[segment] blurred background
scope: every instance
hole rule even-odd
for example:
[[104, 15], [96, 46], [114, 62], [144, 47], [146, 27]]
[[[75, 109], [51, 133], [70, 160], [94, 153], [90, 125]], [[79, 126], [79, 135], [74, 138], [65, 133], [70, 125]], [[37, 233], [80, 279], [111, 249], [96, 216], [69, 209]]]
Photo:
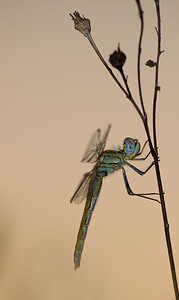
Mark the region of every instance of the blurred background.
[[[127, 195], [121, 172], [119, 171], [105, 179], [90, 225], [85, 244], [80, 269], [74, 272], [73, 257], [74, 248], [83, 210], [85, 204], [77, 205], [69, 202], [83, 174], [94, 166], [80, 163], [90, 137], [97, 128], [105, 130], [108, 124], [113, 124], [107, 142], [106, 149], [116, 149], [127, 136], [138, 138], [142, 145], [147, 140], [141, 121], [133, 107], [109, 75], [85, 37], [76, 30], [69, 14], [76, 10], [91, 20], [92, 35], [106, 62], [120, 41], [121, 50], [127, 54], [127, 60], [124, 68], [133, 95], [138, 103], [136, 60], [140, 24], [136, 4], [134, 0], [121, 1], [85, 1], [10, 0], [1, 2], [1, 89], [0, 130], [1, 134], [0, 205], [0, 300], [34, 300], [81, 299], [85, 300], [132, 299], [174, 299], [174, 294], [165, 239], [160, 205], [154, 202]], [[179, 29], [179, 2], [163, 0], [161, 4], [162, 26], [162, 47], [165, 51], [161, 57], [159, 84], [162, 88], [158, 98], [157, 111], [157, 127], [160, 162], [176, 268], [179, 269], [179, 229], [178, 168], [179, 164], [178, 113], [178, 76], [179, 64], [178, 53], [179, 41], [177, 33]], [[142, 75], [143, 93], [150, 126], [152, 122], [152, 106], [154, 79], [154, 70], [144, 66], [147, 59], [156, 59], [156, 18], [154, 1], [141, 1], [144, 11], [145, 25], [142, 52]], [[126, 168], [129, 181], [134, 192], [157, 192], [154, 168], [142, 178], [130, 169]], [[134, 163], [139, 168], [143, 170], [152, 162], [151, 156], [147, 161]], [[120, 79], [118, 72], [114, 70], [115, 75]]]

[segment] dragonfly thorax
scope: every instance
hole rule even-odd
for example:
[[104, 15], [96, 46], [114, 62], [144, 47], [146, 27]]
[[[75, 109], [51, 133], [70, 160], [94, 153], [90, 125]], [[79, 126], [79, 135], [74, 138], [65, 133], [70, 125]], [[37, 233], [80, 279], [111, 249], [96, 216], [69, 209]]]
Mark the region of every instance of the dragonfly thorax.
[[111, 150], [107, 150], [103, 152], [99, 158], [99, 159], [96, 165], [95, 164], [95, 169], [100, 176], [106, 176], [112, 173], [121, 168], [122, 164], [124, 163], [124, 159], [121, 153], [118, 152], [120, 151]]

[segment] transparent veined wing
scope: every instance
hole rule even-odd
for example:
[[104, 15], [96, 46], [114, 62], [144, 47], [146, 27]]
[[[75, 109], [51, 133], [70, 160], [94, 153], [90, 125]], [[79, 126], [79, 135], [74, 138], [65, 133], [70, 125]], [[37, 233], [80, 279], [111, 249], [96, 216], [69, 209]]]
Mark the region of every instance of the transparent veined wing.
[[83, 157], [81, 161], [82, 162], [93, 162], [97, 161], [94, 159], [96, 158], [95, 153], [97, 151], [101, 135], [101, 130], [99, 129], [98, 128], [92, 136], [89, 142]]
[[74, 202], [77, 204], [79, 204], [86, 198], [88, 191], [90, 181], [92, 177], [92, 171], [89, 172], [84, 174], [82, 179], [79, 184], [74, 194], [70, 200], [71, 203]]
[[96, 161], [101, 153], [102, 153], [105, 147], [107, 138], [111, 127], [111, 125], [108, 125], [108, 126], [101, 139], [101, 129], [97, 129], [93, 135], [92, 136], [90, 140], [84, 155], [81, 161], [82, 162], [87, 162], [92, 163], [96, 162]]
[[99, 150], [99, 155], [102, 153], [105, 147], [107, 138], [110, 130], [111, 129], [111, 125], [108, 125], [108, 126], [102, 137], [101, 141], [99, 143], [99, 149], [98, 152]]

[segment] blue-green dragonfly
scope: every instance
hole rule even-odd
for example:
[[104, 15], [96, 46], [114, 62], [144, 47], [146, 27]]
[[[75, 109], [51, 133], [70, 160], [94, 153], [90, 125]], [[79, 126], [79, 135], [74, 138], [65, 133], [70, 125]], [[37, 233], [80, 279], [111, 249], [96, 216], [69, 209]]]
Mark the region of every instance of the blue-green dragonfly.
[[88, 145], [85, 153], [81, 162], [96, 163], [94, 167], [90, 172], [84, 174], [83, 177], [70, 201], [79, 204], [86, 198], [86, 202], [77, 238], [74, 255], [74, 261], [75, 269], [79, 268], [84, 244], [90, 220], [101, 189], [103, 177], [104, 177], [122, 168], [122, 172], [126, 188], [129, 195], [142, 197], [147, 199], [156, 201], [160, 203], [159, 200], [148, 197], [150, 195], [159, 195], [156, 193], [136, 194], [131, 190], [124, 167], [124, 165], [127, 165], [140, 175], [144, 175], [154, 164], [153, 161], [148, 168], [144, 171], [140, 170], [128, 162], [128, 160], [145, 160], [149, 156], [150, 152], [143, 158], [136, 158], [142, 154], [147, 142], [146, 141], [141, 151], [140, 150], [141, 146], [137, 139], [133, 139], [128, 137], [124, 140], [123, 149], [118, 151], [114, 150], [104, 150], [106, 142], [111, 126], [109, 124], [101, 139], [101, 130], [99, 129], [94, 133]]

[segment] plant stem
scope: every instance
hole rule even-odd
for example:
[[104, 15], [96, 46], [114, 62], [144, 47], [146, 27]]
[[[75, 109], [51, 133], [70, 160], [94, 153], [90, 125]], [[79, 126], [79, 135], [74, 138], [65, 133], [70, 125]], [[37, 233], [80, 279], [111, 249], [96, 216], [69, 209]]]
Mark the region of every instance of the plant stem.
[[138, 78], [138, 83], [139, 95], [142, 111], [139, 107], [132, 96], [127, 80], [122, 67], [119, 70], [125, 85], [126, 89], [120, 83], [102, 56], [92, 38], [90, 31], [90, 20], [85, 18], [81, 18], [78, 12], [75, 11], [74, 16], [70, 14], [75, 23], [75, 28], [85, 35], [89, 41], [98, 56], [112, 77], [120, 88], [131, 102], [138, 113], [143, 122], [144, 127], [148, 138], [150, 150], [152, 155], [154, 159], [155, 165], [156, 175], [160, 197], [164, 228], [171, 270], [176, 300], [179, 300], [179, 293], [176, 273], [171, 241], [170, 237], [169, 226], [165, 202], [163, 189], [161, 176], [160, 172], [158, 156], [157, 138], [156, 125], [156, 107], [158, 92], [161, 89], [158, 85], [159, 71], [159, 64], [161, 53], [161, 26], [160, 7], [159, 0], [154, 0], [156, 8], [157, 20], [157, 27], [156, 29], [158, 38], [157, 57], [155, 68], [155, 82], [153, 102], [153, 144], [150, 136], [150, 132], [148, 124], [147, 114], [145, 110], [143, 97], [142, 93], [141, 76], [140, 66], [142, 46], [142, 41], [144, 25], [143, 15], [143, 11], [141, 5], [140, 0], [135, 0], [139, 11], [139, 15], [141, 24], [139, 41], [138, 46], [137, 74]]
[[[159, 69], [159, 62], [161, 53], [161, 26], [160, 9], [159, 0], [153, 0], [155, 1], [157, 17], [158, 25], [157, 30], [156, 28], [158, 38], [158, 42], [157, 59], [156, 63], [155, 82], [154, 92], [153, 107], [153, 128], [154, 148], [149, 137], [149, 144], [151, 151], [153, 157], [155, 162], [155, 167], [158, 186], [160, 197], [162, 212], [164, 227], [165, 234], [171, 270], [176, 300], [179, 300], [179, 293], [177, 279], [176, 275], [174, 259], [173, 254], [171, 241], [170, 237], [169, 226], [166, 208], [163, 189], [160, 171], [158, 159], [157, 148], [157, 144], [156, 121], [156, 106], [158, 93], [159, 89], [158, 85]], [[139, 15], [141, 22], [141, 31], [139, 40], [138, 53], [138, 78], [139, 92], [142, 108], [145, 116], [145, 111], [143, 101], [141, 89], [140, 70], [140, 63], [141, 45], [143, 29], [144, 25], [143, 18], [143, 14], [140, 2], [140, 0], [136, 0], [137, 5], [139, 10]], [[148, 137], [150, 136], [147, 120], [143, 123]]]
[[128, 99], [128, 94], [121, 84], [116, 77], [104, 59], [97, 47], [91, 35], [92, 34], [89, 34], [85, 37], [87, 37], [90, 43], [98, 56], [104, 65], [107, 69], [108, 71], [111, 75], [115, 81], [124, 93]]
[[179, 300], [179, 293], [177, 279], [175, 268], [175, 266], [173, 254], [171, 241], [170, 237], [169, 226], [166, 208], [165, 203], [163, 190], [160, 172], [158, 161], [157, 160], [155, 164], [157, 180], [159, 189], [160, 197], [162, 212], [164, 227], [165, 234], [168, 252], [169, 257], [170, 265], [172, 276], [173, 283], [176, 299], [177, 300]]
[[136, 0], [138, 6], [139, 12], [139, 16], [141, 21], [140, 38], [139, 36], [138, 52], [137, 67], [138, 83], [139, 94], [142, 110], [145, 117], [146, 114], [142, 93], [141, 79], [140, 70], [140, 59], [142, 50], [141, 45], [142, 45], [143, 31], [144, 27], [143, 12], [140, 2], [141, 1]]
[[[160, 196], [162, 212], [164, 227], [165, 234], [168, 252], [173, 283], [176, 299], [177, 300], [179, 300], [179, 293], [177, 279], [173, 254], [171, 241], [170, 237], [169, 226], [166, 208], [163, 190], [161, 176], [158, 161], [154, 156], [155, 162], [156, 175], [157, 179]], [[159, 89], [158, 86], [159, 68], [159, 64], [161, 52], [161, 26], [160, 7], [159, 0], [154, 0], [156, 8], [157, 18], [158, 23], [156, 31], [157, 31], [158, 42], [157, 59], [156, 63], [155, 82], [154, 92], [153, 107], [153, 131], [154, 145], [155, 153], [157, 153], [157, 143], [156, 122], [156, 106], [158, 93]]]

